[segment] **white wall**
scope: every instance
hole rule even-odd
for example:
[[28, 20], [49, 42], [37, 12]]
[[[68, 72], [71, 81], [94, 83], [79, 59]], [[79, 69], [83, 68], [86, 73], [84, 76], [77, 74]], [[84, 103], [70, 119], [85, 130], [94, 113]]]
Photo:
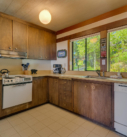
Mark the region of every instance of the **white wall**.
[[62, 67], [66, 69], [67, 71], [68, 69], [68, 41], [65, 41], [57, 43], [57, 52], [59, 50], [66, 49], [67, 51], [67, 57], [65, 58], [57, 58], [57, 60], [55, 61], [51, 61], [51, 68], [53, 71], [53, 64], [62, 64]]
[[42, 70], [51, 70], [51, 61], [41, 60], [35, 60], [29, 59], [26, 59], [22, 60], [22, 62], [23, 64], [30, 63], [30, 65], [28, 69], [29, 70], [33, 69]]

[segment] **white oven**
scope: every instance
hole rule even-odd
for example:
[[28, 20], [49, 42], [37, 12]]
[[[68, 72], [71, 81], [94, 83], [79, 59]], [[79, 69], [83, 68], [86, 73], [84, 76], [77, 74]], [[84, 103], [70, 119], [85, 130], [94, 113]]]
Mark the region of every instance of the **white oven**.
[[[2, 108], [4, 109], [15, 106], [29, 102], [33, 101], [32, 100], [32, 81], [26, 82], [28, 81], [16, 82], [18, 83], [14, 82], [12, 83], [11, 81], [14, 81], [14, 77], [13, 79], [10, 79], [9, 78], [8, 83], [9, 81], [10, 80], [10, 83], [6, 84], [3, 84], [3, 103], [2, 107], [3, 106]], [[7, 81], [6, 78], [5, 80]]]

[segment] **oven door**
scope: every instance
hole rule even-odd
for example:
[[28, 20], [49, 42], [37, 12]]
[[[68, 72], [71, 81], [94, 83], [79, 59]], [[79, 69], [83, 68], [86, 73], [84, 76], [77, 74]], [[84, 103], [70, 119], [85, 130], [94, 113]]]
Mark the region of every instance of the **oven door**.
[[2, 107], [3, 109], [19, 105], [24, 103], [31, 102], [32, 100], [32, 83], [24, 83], [20, 84], [12, 85], [7, 85], [3, 86], [3, 107]]

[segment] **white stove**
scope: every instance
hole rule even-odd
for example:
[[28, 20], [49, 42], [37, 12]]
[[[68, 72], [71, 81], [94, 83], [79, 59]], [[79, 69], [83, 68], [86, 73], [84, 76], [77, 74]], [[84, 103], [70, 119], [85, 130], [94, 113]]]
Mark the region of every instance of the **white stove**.
[[5, 85], [11, 84], [12, 86], [12, 84], [23, 83], [31, 82], [32, 80], [32, 76], [26, 75], [11, 75], [8, 77], [3, 77], [2, 80], [2, 84]]
[[12, 107], [32, 101], [32, 76], [26, 75], [11, 75], [8, 77], [4, 77], [2, 78], [3, 94], [3, 104], [2, 108], [5, 109], [11, 107]]

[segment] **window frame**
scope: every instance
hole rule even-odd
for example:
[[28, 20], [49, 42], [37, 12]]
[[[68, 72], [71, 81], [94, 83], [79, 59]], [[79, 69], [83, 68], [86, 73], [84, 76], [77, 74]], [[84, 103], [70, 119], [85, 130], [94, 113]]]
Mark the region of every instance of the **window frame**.
[[[99, 36], [98, 35], [100, 36], [100, 33], [94, 33], [96, 34], [86, 36], [81, 38], [76, 39], [71, 41], [72, 43], [72, 71], [75, 71], [73, 67], [74, 67], [73, 63], [74, 64], [73, 60], [74, 62], [73, 58], [73, 54], [74, 48], [73, 50], [74, 42], [74, 41], [84, 39], [85, 43], [85, 67], [84, 71], [94, 71], [101, 70], [101, 63], [100, 65], [100, 69], [94, 70], [87, 70], [87, 38], [95, 36]], [[98, 57], [101, 58], [101, 57], [102, 56]], [[101, 38], [100, 37], [100, 39], [101, 39]], [[78, 71], [79, 71], [79, 70], [78, 69]]]

